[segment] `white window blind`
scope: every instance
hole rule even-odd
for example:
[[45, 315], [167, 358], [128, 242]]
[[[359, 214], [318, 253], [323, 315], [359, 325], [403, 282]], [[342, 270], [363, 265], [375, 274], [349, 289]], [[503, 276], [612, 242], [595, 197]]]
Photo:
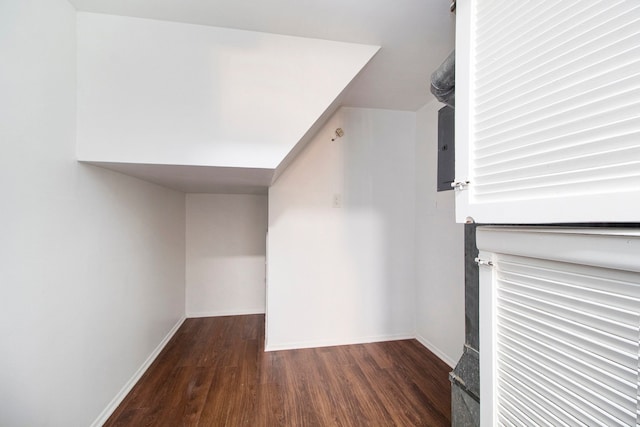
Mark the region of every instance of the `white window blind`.
[[457, 3], [456, 99], [456, 181], [470, 183], [456, 190], [457, 217], [459, 221], [472, 216], [477, 222], [492, 223], [609, 222], [640, 222], [640, 3], [636, 0], [549, 0], [543, 1], [470, 0]]
[[481, 267], [480, 298], [481, 346], [481, 414], [483, 426], [640, 426], [639, 387], [640, 321], [640, 231], [595, 229], [551, 229], [480, 227], [477, 236], [481, 259], [492, 262], [492, 267]]

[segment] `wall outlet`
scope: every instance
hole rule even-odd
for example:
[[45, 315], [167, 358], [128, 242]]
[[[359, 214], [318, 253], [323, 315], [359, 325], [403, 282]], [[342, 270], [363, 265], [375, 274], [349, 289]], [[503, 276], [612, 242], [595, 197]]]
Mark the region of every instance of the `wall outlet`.
[[332, 204], [333, 208], [342, 208], [342, 195], [340, 194], [334, 194], [333, 196], [333, 200]]

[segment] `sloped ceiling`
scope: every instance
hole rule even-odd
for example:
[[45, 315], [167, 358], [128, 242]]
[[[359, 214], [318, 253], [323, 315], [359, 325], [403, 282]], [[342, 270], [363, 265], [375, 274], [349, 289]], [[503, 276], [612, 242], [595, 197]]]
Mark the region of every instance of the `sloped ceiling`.
[[348, 106], [416, 111], [432, 98], [428, 91], [428, 80], [431, 73], [446, 57], [454, 47], [455, 17], [449, 10], [450, 0], [209, 0], [69, 0], [79, 10], [127, 16], [131, 16], [297, 36], [381, 46], [381, 50], [351, 85], [342, 103]]
[[[221, 1], [197, 0], [70, 0], [78, 10], [229, 28], [377, 46], [381, 46], [380, 50], [341, 94], [341, 88], [330, 93], [333, 100], [326, 105], [324, 110], [315, 112], [315, 120], [297, 120], [295, 114], [289, 115], [289, 119], [276, 121], [278, 130], [260, 134], [264, 143], [281, 146], [277, 154], [267, 154], [259, 151], [266, 145], [237, 144], [236, 159], [251, 158], [247, 153], [254, 153], [265, 162], [229, 163], [192, 160], [160, 161], [141, 158], [133, 163], [151, 163], [185, 165], [212, 165], [224, 168], [231, 166], [246, 168], [250, 176], [265, 176], [264, 170], [275, 170], [275, 166], [292, 147], [281, 141], [295, 136], [299, 142], [308, 139], [310, 132], [320, 127], [329, 114], [341, 105], [361, 107], [407, 110], [416, 110], [432, 99], [427, 87], [430, 72], [437, 67], [453, 47], [454, 17], [448, 10], [449, 2], [445, 0], [402, 0], [391, 2], [384, 0], [325, 0], [321, 1], [299, 0], [274, 0], [257, 2], [249, 0], [227, 0]], [[344, 68], [343, 62], [353, 57], [349, 54], [333, 58], [325, 56], [321, 61], [322, 71], [327, 74], [339, 74]], [[202, 182], [196, 188], [182, 185], [172, 185], [184, 191], [205, 191], [218, 192], [221, 187], [202, 175]], [[96, 156], [83, 156], [89, 160], [107, 167], [121, 161], [103, 154]], [[226, 123], [228, 135], [238, 136], [247, 129], [240, 123]], [[253, 98], [260, 103], [276, 105], [286, 101], [273, 96], [266, 99], [257, 92]], [[163, 185], [171, 184], [171, 174], [166, 167], [157, 170]], [[137, 175], [154, 182], [153, 167], [145, 166], [144, 172]], [[253, 93], [263, 82], [256, 81], [244, 88]], [[225, 188], [240, 188], [223, 179]], [[195, 176], [205, 169], [193, 170], [190, 176]], [[127, 166], [129, 174], [136, 175], [134, 168]], [[186, 135], [192, 131], [185, 126]], [[140, 152], [152, 153], [147, 148]], [[210, 181], [212, 186], [201, 185]], [[220, 176], [216, 172], [207, 176]], [[236, 170], [232, 177], [239, 177]]]

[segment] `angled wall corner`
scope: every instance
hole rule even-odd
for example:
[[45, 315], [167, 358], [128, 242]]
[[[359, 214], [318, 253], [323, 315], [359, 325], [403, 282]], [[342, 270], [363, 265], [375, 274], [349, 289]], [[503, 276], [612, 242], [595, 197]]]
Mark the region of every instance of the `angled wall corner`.
[[373, 46], [162, 21], [80, 12], [78, 16], [78, 79], [77, 154], [79, 160], [92, 162], [194, 166], [236, 167], [254, 169], [275, 169], [380, 48]]

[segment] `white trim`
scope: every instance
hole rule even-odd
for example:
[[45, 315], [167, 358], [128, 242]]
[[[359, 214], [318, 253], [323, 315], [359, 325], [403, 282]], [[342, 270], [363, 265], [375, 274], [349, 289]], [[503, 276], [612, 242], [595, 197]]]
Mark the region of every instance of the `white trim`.
[[494, 253], [500, 253], [572, 263], [639, 272], [640, 268], [640, 234], [637, 229], [581, 228], [560, 228], [492, 226], [480, 226], [477, 230], [477, 246], [479, 250]]
[[304, 341], [284, 343], [273, 345], [269, 345], [265, 348], [265, 352], [297, 349], [326, 347], [348, 345], [362, 344], [378, 342], [415, 339], [415, 334], [411, 333], [405, 333], [403, 334], [399, 334], [375, 336], [338, 340], [330, 340]]
[[[480, 346], [479, 359], [480, 387], [480, 393], [482, 397], [480, 405], [480, 426], [487, 427], [496, 425], [497, 415], [496, 405], [497, 401], [496, 396], [496, 343], [496, 292], [494, 280], [494, 267], [486, 264], [479, 267], [479, 283], [480, 287], [479, 298], [479, 334]], [[480, 250], [478, 257], [495, 262], [494, 255]]]
[[154, 361], [184, 322], [186, 318], [182, 317], [172, 328], [144, 362], [100, 414], [91, 425], [91, 427], [99, 427], [103, 425], [113, 413], [131, 390]]
[[246, 315], [261, 314], [265, 314], [265, 308], [255, 308], [253, 309], [247, 309], [225, 310], [219, 310], [196, 312], [187, 312], [186, 317], [189, 318], [216, 317], [229, 316]]
[[459, 358], [457, 359], [451, 357], [428, 340], [422, 336], [416, 333], [415, 339], [428, 350], [431, 352], [453, 369], [456, 365]]
[[[455, 181], [468, 181], [471, 176], [470, 152], [473, 139], [473, 114], [474, 104], [472, 100], [474, 81], [471, 77], [474, 73], [474, 63], [472, 59], [474, 54], [474, 43], [472, 38], [475, 33], [475, 26], [472, 18], [475, 7], [475, 0], [460, 1], [456, 8], [456, 36], [455, 71], [456, 75], [455, 88], [457, 104], [455, 110]], [[456, 220], [459, 224], [466, 222], [471, 188], [467, 185], [464, 190], [454, 189], [455, 199]]]

